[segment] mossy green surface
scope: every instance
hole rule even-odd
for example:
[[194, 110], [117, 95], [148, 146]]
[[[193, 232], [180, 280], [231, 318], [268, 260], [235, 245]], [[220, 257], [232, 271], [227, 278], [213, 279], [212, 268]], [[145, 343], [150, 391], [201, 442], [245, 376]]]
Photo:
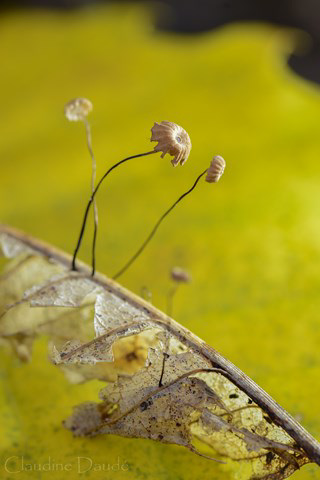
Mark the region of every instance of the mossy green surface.
[[[156, 155], [135, 160], [113, 172], [98, 196], [100, 223], [98, 243], [98, 269], [111, 276], [134, 252], [159, 216], [190, 185], [215, 154], [223, 155], [227, 163], [225, 174], [216, 186], [202, 182], [191, 196], [173, 212], [138, 262], [119, 281], [137, 294], [145, 284], [152, 292], [155, 305], [164, 309], [170, 282], [167, 274], [174, 264], [191, 271], [194, 282], [179, 289], [174, 304], [174, 317], [240, 367], [301, 422], [316, 438], [320, 438], [319, 398], [320, 394], [320, 295], [320, 179], [319, 90], [296, 78], [285, 65], [285, 56], [293, 46], [294, 33], [261, 25], [236, 25], [196, 37], [160, 33], [152, 30], [148, 11], [141, 6], [111, 6], [70, 13], [16, 12], [3, 14], [0, 28], [1, 76], [0, 158], [1, 164], [0, 219], [69, 252], [73, 251], [90, 185], [90, 160], [86, 150], [83, 124], [68, 123], [63, 114], [63, 103], [76, 96], [90, 97], [95, 107], [90, 117], [99, 176], [114, 162], [128, 155], [150, 150], [150, 129], [154, 121], [169, 120], [181, 124], [189, 132], [194, 146], [186, 166], [173, 169], [168, 159]], [[108, 436], [91, 439], [73, 439], [60, 422], [70, 414], [72, 405], [97, 398], [99, 382], [71, 387], [59, 370], [48, 363], [45, 340], [36, 344], [33, 363], [21, 366], [5, 352], [1, 354], [1, 470], [2, 478], [50, 478], [62, 480], [78, 478], [77, 457], [91, 458], [93, 462], [107, 469], [118, 462], [121, 468], [102, 472], [92, 468], [82, 477], [90, 479], [219, 480], [241, 479], [245, 464], [219, 465], [196, 456], [181, 448], [146, 441]], [[51, 459], [50, 471], [9, 473], [2, 463], [11, 456], [21, 470], [21, 455], [26, 463], [43, 465]], [[319, 477], [318, 466], [307, 466], [293, 476], [297, 480], [311, 480]], [[80, 256], [89, 261], [92, 230], [88, 231]], [[63, 464], [63, 472], [54, 470], [51, 464]]]

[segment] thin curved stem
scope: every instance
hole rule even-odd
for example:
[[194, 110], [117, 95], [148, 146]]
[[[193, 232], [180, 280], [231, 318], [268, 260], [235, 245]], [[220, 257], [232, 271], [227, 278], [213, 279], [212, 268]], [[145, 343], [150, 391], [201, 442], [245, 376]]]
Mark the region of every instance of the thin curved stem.
[[[169, 317], [172, 317], [173, 305], [173, 299], [179, 286], [179, 283], [176, 283], [170, 290], [168, 293], [167, 298], [167, 310], [166, 312]], [[159, 387], [161, 387], [164, 373], [166, 360], [169, 356], [167, 352], [169, 349], [169, 340], [168, 336], [166, 336], [165, 341], [165, 350], [163, 353], [163, 358], [162, 369], [160, 378], [159, 383]]]
[[153, 237], [162, 222], [166, 217], [175, 207], [180, 201], [193, 191], [196, 186], [201, 178], [203, 176], [207, 173], [207, 169], [199, 175], [191, 188], [179, 197], [177, 201], [161, 216], [146, 239], [134, 255], [130, 259], [112, 278], [116, 279], [126, 271], [131, 265], [139, 256], [143, 251], [149, 242]]
[[[96, 175], [96, 162], [92, 146], [92, 141], [90, 124], [85, 117], [84, 122], [86, 133], [87, 145], [89, 153], [91, 157], [92, 163], [91, 189], [91, 194], [95, 193], [94, 192], [95, 183]], [[95, 271], [96, 259], [95, 252], [96, 248], [96, 244], [98, 225], [98, 209], [97, 205], [96, 200], [93, 201], [94, 207], [94, 228], [92, 248], [92, 276], [94, 276]]]
[[120, 165], [132, 159], [156, 153], [158, 153], [153, 150], [151, 151], [131, 156], [121, 160], [108, 169], [106, 173], [102, 177], [95, 188], [90, 198], [86, 208], [78, 240], [73, 256], [71, 268], [72, 270], [76, 270], [76, 260], [77, 254], [81, 245], [82, 240], [90, 207], [101, 185], [104, 180], [109, 174], [113, 170]]
[[[96, 267], [96, 255], [95, 253], [96, 249], [97, 231], [97, 224], [95, 221], [94, 228], [93, 238], [92, 247], [92, 267], [91, 276], [93, 277], [95, 273]], [[96, 211], [94, 207], [94, 212], [96, 212]], [[95, 207], [95, 203], [94, 206]]]
[[[169, 358], [169, 354], [166, 352], [161, 352], [163, 353], [163, 357], [162, 368], [160, 377], [158, 387], [159, 385], [159, 388], [163, 386], [163, 384], [162, 382], [165, 370], [165, 367], [166, 359]], [[168, 338], [167, 337], [165, 341], [166, 345], [165, 346], [166, 350], [168, 350], [169, 344]]]
[[172, 317], [173, 307], [173, 300], [177, 290], [179, 286], [179, 283], [176, 283], [169, 291], [167, 295], [167, 307], [166, 312], [169, 317]]

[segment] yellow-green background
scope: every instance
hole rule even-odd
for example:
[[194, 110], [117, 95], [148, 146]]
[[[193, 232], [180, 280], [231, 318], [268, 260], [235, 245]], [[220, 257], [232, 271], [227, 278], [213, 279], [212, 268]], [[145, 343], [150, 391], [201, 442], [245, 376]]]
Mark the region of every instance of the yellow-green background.
[[[100, 229], [98, 243], [98, 269], [111, 276], [136, 249], [160, 214], [190, 185], [215, 154], [222, 154], [228, 162], [224, 177], [216, 186], [202, 182], [191, 196], [175, 210], [141, 258], [120, 281], [137, 293], [144, 284], [153, 292], [153, 302], [165, 309], [169, 269], [175, 264], [189, 269], [193, 277], [192, 285], [180, 287], [174, 306], [176, 319], [211, 344], [255, 380], [300, 421], [315, 437], [320, 438], [319, 398], [320, 344], [320, 202], [320, 95], [318, 89], [293, 76], [284, 62], [297, 39], [295, 32], [256, 24], [233, 25], [215, 32], [192, 37], [154, 32], [149, 11], [142, 6], [129, 5], [94, 8], [72, 13], [14, 12], [3, 14], [0, 23], [1, 84], [0, 147], [1, 175], [0, 219], [71, 253], [77, 236], [84, 207], [89, 194], [90, 162], [86, 149], [83, 124], [68, 123], [63, 114], [64, 103], [75, 96], [87, 96], [95, 106], [90, 117], [99, 176], [114, 162], [128, 155], [150, 150], [150, 129], [154, 121], [169, 120], [181, 124], [189, 132], [194, 146], [186, 166], [173, 169], [168, 158], [160, 159], [158, 155], [139, 159], [116, 170], [99, 193]], [[241, 464], [225, 467], [202, 459], [181, 448], [146, 441], [109, 436], [92, 439], [75, 439], [61, 427], [61, 420], [70, 414], [72, 405], [97, 398], [98, 382], [71, 387], [60, 372], [47, 362], [45, 342], [39, 342], [31, 365], [21, 366], [7, 354], [2, 354], [1, 363], [4, 397], [1, 413], [1, 459], [24, 455], [26, 463], [45, 463], [49, 456], [54, 463], [73, 463], [77, 456], [91, 457], [95, 463], [127, 463], [129, 471], [109, 473], [89, 472], [84, 478], [95, 479], [231, 480], [231, 470], [241, 479]], [[6, 473], [1, 462], [2, 478], [32, 478], [77, 479], [75, 464], [70, 473]], [[309, 465], [294, 475], [295, 480], [319, 479], [319, 468]], [[80, 257], [89, 260], [91, 234], [87, 235]]]

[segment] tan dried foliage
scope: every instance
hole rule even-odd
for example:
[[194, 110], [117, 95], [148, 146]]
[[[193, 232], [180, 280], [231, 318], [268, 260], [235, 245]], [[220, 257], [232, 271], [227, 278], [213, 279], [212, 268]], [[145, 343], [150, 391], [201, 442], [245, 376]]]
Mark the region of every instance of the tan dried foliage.
[[80, 383], [94, 378], [109, 382], [100, 393], [100, 403], [89, 402], [77, 406], [64, 424], [74, 435], [91, 436], [101, 434], [116, 434], [129, 437], [139, 437], [181, 445], [200, 455], [220, 461], [230, 458], [237, 461], [251, 463], [251, 479], [280, 480], [286, 478], [303, 465], [311, 461], [320, 462], [320, 446], [304, 429], [251, 380], [227, 360], [186, 329], [143, 300], [101, 275], [91, 278], [88, 269], [82, 265], [80, 272], [69, 272], [70, 260], [68, 256], [7, 227], [0, 227], [0, 243], [4, 255], [10, 258], [1, 277], [0, 312], [0, 335], [2, 343], [10, 345], [23, 362], [31, 359], [33, 340], [41, 334], [49, 337], [51, 361], [62, 369], [71, 382]]

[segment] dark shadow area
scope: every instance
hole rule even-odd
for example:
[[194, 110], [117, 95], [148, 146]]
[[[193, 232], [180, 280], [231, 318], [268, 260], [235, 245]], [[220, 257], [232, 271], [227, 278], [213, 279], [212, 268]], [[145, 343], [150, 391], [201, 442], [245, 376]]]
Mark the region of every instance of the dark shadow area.
[[[307, 80], [320, 84], [320, 0], [195, 0], [144, 0], [153, 9], [155, 26], [160, 30], [185, 34], [195, 34], [216, 29], [233, 22], [265, 22], [276, 25], [298, 28], [309, 35], [309, 46], [303, 53], [295, 54], [289, 58], [288, 63], [292, 70]], [[54, 8], [70, 10], [95, 4], [113, 3], [111, 0], [1, 0], [0, 5], [3, 9], [26, 8]], [[117, 3], [122, 2], [132, 3], [136, 0], [113, 0]]]

